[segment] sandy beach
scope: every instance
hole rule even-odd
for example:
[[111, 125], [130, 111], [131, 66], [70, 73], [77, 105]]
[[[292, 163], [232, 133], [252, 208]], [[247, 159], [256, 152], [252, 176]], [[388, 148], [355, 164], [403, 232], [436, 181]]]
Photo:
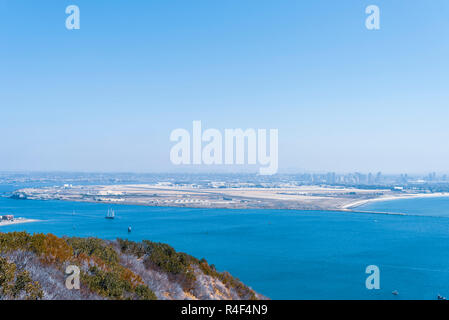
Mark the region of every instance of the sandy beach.
[[376, 198], [359, 200], [341, 206], [341, 209], [352, 209], [368, 203], [385, 201], [389, 201], [405, 199], [426, 198], [445, 197], [449, 197], [449, 193], [440, 192], [440, 193], [417, 194], [402, 194], [391, 196], [380, 197]]
[[13, 221], [0, 221], [0, 227], [5, 226], [19, 224], [35, 222], [38, 222], [39, 220], [32, 219], [18, 218]]

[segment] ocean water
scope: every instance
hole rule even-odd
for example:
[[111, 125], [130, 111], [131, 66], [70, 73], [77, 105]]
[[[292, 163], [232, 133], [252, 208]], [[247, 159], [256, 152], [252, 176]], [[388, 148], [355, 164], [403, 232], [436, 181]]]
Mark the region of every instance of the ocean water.
[[[0, 227], [2, 232], [25, 230], [29, 232], [53, 233], [59, 236], [93, 236], [106, 239], [125, 238], [138, 241], [144, 239], [168, 243], [179, 250], [200, 258], [204, 257], [221, 271], [226, 270], [259, 292], [273, 299], [435, 299], [438, 293], [449, 297], [449, 199], [419, 199], [370, 204], [362, 210], [409, 212], [406, 216], [376, 214], [315, 211], [202, 209], [168, 208], [54, 201], [14, 200], [0, 197], [0, 213], [10, 213], [16, 216], [43, 220], [33, 223]], [[365, 268], [369, 265], [377, 265], [380, 269], [380, 290], [367, 290], [365, 286]], [[108, 220], [104, 218], [109, 207], [116, 210], [116, 219]], [[398, 290], [399, 296], [392, 295], [392, 290]], [[132, 232], [128, 234], [127, 227], [132, 226]]]
[[382, 201], [369, 203], [359, 207], [359, 209], [370, 211], [384, 212], [399, 213], [403, 213], [411, 215], [431, 216], [440, 217], [445, 217], [449, 218], [449, 197], [437, 197], [433, 198], [409, 199], [400, 199], [389, 201]]

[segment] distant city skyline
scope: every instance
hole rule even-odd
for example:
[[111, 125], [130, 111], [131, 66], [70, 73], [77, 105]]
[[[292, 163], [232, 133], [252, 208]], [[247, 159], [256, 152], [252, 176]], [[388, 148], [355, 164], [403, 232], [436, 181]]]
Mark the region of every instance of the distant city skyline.
[[[79, 0], [57, 2], [35, 2], [0, 0], [0, 118], [0, 171], [150, 172], [257, 172], [257, 167], [224, 166], [220, 167], [203, 166], [176, 167], [170, 161], [170, 132], [177, 128], [189, 128], [194, 120], [201, 120], [205, 128], [273, 128], [279, 130], [279, 172], [371, 172], [421, 174], [448, 172], [449, 66], [449, 2], [445, 0], [426, 1], [295, 1], [178, 1], [116, 1], [112, 2]], [[79, 30], [66, 30], [66, 7], [73, 4], [80, 6], [81, 26]], [[380, 8], [380, 30], [367, 30], [365, 8], [373, 3]]]

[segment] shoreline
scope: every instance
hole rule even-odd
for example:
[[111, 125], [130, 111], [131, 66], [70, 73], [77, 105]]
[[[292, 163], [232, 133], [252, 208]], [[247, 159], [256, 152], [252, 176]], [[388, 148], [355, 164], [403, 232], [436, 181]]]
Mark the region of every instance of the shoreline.
[[[359, 210], [355, 210], [348, 208], [325, 208], [313, 209], [307, 208], [303, 209], [291, 208], [276, 208], [262, 207], [244, 208], [222, 207], [210, 207], [192, 206], [170, 205], [161, 205], [138, 203], [129, 202], [111, 203], [101, 202], [89, 200], [84, 200], [76, 199], [72, 200], [64, 199], [28, 199], [19, 201], [60, 201], [64, 202], [87, 203], [108, 205], [111, 204], [119, 206], [138, 206], [160, 208], [170, 208], [193, 209], [214, 209], [231, 210], [229, 211], [238, 210], [264, 210], [287, 211], [311, 211], [309, 212], [318, 211], [340, 213], [374, 214], [389, 215], [398, 215], [400, 216], [407, 215], [406, 213], [394, 212], [369, 211]], [[31, 222], [41, 221], [39, 220], [32, 220]], [[376, 200], [375, 198], [370, 200]], [[449, 198], [449, 193], [447, 195]]]
[[1, 221], [0, 223], [0, 227], [5, 226], [20, 224], [36, 222], [40, 221], [41, 220], [33, 219], [17, 218], [16, 220], [12, 221]]
[[342, 211], [344, 205], [358, 200], [374, 198], [383, 195], [391, 195], [391, 191], [384, 189], [369, 190], [353, 188], [345, 188], [314, 186], [305, 186], [278, 188], [220, 188], [216, 189], [204, 188], [177, 188], [170, 186], [166, 186], [143, 184], [132, 184], [128, 185], [103, 185], [60, 187], [25, 188], [14, 191], [11, 198], [21, 200], [55, 200], [96, 203], [134, 205], [161, 207], [210, 208], [237, 209], [278, 209]]
[[[196, 209], [220, 209], [233, 211], [234, 210], [257, 210], [302, 211], [318, 211], [340, 213], [372, 214], [381, 215], [387, 215], [402, 216], [409, 215], [408, 213], [364, 210], [357, 210], [358, 207], [373, 202], [391, 201], [395, 200], [408, 199], [433, 198], [442, 198], [449, 197], [449, 192], [438, 192], [440, 193], [417, 194], [407, 194], [360, 200], [349, 203], [342, 206], [326, 208], [306, 208], [284, 207], [267, 207], [263, 206], [247, 208], [219, 206], [199, 206], [191, 205], [187, 206], [173, 203], [164, 205], [158, 204], [127, 202], [129, 201], [111, 203], [107, 202], [96, 201], [89, 199], [32, 199], [18, 200], [23, 201], [29, 200], [32, 201], [56, 201], [82, 203], [87, 203], [108, 205], [129, 206], [137, 206], [161, 208], [173, 208]], [[18, 218], [14, 221], [0, 221], [0, 227], [4, 226], [36, 222], [42, 221], [41, 220], [35, 219]]]
[[390, 201], [406, 199], [435, 198], [440, 198], [449, 197], [449, 192], [441, 192], [437, 193], [415, 194], [409, 194], [393, 196], [375, 198], [358, 200], [341, 206], [341, 209], [345, 210], [352, 211], [351, 209], [353, 209], [369, 203], [375, 202]]
[[382, 189], [370, 190], [351, 188], [332, 188], [316, 186], [302, 186], [295, 188], [227, 188], [218, 190], [165, 187], [141, 184], [143, 185], [79, 186], [67, 188], [56, 187], [38, 188], [28, 188], [16, 190], [9, 198], [20, 200], [56, 201], [79, 202], [112, 205], [130, 205], [151, 207], [174, 208], [223, 209], [268, 209], [312, 211], [325, 211], [358, 212], [357, 207], [373, 202], [420, 198], [449, 197], [449, 192], [422, 193], [404, 192], [397, 192]]

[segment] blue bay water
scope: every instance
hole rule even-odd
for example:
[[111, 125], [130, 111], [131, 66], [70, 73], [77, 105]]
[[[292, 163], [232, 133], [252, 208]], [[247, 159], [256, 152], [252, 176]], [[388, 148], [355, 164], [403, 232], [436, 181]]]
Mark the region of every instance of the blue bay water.
[[[20, 231], [51, 233], [61, 236], [92, 236], [108, 239], [125, 238], [138, 241], [145, 239], [167, 243], [179, 250], [200, 258], [204, 257], [220, 270], [227, 270], [257, 291], [273, 299], [435, 299], [438, 294], [449, 296], [449, 221], [444, 212], [449, 212], [449, 202], [428, 198], [419, 213], [419, 201], [408, 205], [412, 214], [422, 214], [427, 210], [433, 214], [429, 217], [410, 215], [406, 216], [316, 211], [202, 209], [168, 208], [55, 201], [14, 200], [0, 197], [0, 213], [10, 213], [16, 216], [43, 220], [39, 222], [1, 227], [1, 232]], [[366, 290], [365, 285], [365, 267], [372, 264], [377, 265], [381, 272], [380, 290]], [[394, 213], [398, 202], [375, 203], [379, 210], [388, 211], [390, 205]], [[115, 209], [117, 217], [113, 221], [104, 218], [109, 207]], [[391, 294], [392, 290], [399, 290], [398, 297]], [[437, 212], [443, 212], [443, 217], [435, 217]], [[128, 234], [127, 227], [132, 225], [132, 232]]]
[[388, 201], [371, 202], [358, 208], [363, 210], [380, 212], [403, 213], [413, 215], [444, 217], [449, 218], [449, 197], [428, 197], [430, 198], [399, 199]]

